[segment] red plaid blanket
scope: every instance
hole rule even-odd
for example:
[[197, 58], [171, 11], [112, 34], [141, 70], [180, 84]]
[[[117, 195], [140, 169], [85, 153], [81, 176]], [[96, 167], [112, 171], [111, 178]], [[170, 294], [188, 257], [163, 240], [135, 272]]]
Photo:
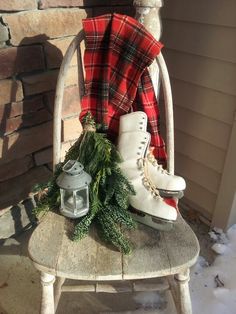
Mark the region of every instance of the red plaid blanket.
[[166, 160], [166, 156], [163, 139], [159, 135], [159, 110], [152, 83], [147, 67], [151, 64], [162, 48], [162, 44], [155, 39], [138, 21], [128, 16], [117, 14], [108, 14], [99, 17], [84, 19], [83, 26], [85, 32], [86, 46], [84, 61], [86, 77], [85, 82], [85, 94], [82, 100], [82, 111], [80, 117], [81, 120], [88, 110], [94, 117], [97, 123], [101, 123], [103, 128], [111, 139], [114, 141], [118, 133], [119, 125], [119, 116], [129, 112], [132, 107], [134, 111], [139, 110], [146, 112], [148, 119], [148, 130], [151, 134], [151, 145], [154, 146], [154, 154], [161, 163], [165, 164]]

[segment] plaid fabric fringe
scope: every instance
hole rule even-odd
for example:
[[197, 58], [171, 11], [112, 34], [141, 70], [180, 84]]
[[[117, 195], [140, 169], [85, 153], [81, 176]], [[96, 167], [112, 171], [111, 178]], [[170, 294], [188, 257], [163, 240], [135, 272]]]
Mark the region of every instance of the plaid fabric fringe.
[[80, 117], [81, 120], [88, 110], [94, 117], [96, 122], [103, 126], [103, 130], [107, 132], [109, 138], [115, 141], [119, 128], [119, 119], [121, 115], [128, 113], [131, 109], [144, 111], [148, 117], [148, 130], [151, 134], [151, 144], [154, 148], [154, 154], [160, 163], [165, 165], [166, 161], [166, 155], [164, 142], [159, 133], [159, 110], [151, 79], [147, 68], [159, 53], [163, 45], [159, 42], [136, 20], [125, 15], [115, 14], [107, 14], [99, 17], [83, 19], [83, 26], [85, 33], [86, 46], [84, 58], [85, 71], [86, 75], [85, 84], [85, 94], [82, 99], [82, 111]]

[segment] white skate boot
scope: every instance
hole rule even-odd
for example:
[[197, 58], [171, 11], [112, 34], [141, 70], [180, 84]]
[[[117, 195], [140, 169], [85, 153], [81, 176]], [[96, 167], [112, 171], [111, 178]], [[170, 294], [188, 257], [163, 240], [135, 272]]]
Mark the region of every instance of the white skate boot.
[[[143, 161], [143, 165], [146, 170], [147, 175], [151, 185], [155, 186], [159, 191], [160, 195], [163, 197], [174, 197], [181, 198], [186, 187], [185, 181], [181, 176], [172, 175], [166, 170], [162, 168], [162, 165], [159, 165], [157, 161], [153, 155], [151, 151], [148, 151]], [[147, 114], [141, 111], [137, 111], [124, 115], [120, 117], [120, 123], [119, 134], [122, 134], [123, 132], [142, 131], [146, 132], [147, 126]]]
[[119, 135], [118, 144], [118, 149], [124, 161], [120, 165], [123, 172], [130, 181], [136, 191], [136, 195], [129, 197], [130, 205], [139, 212], [144, 213], [143, 217], [139, 215], [134, 215], [134, 219], [139, 221], [152, 227], [160, 230], [169, 230], [173, 222], [177, 217], [177, 212], [175, 208], [167, 204], [159, 194], [158, 190], [150, 183], [146, 176], [144, 167], [143, 165], [144, 157], [149, 146], [150, 140], [150, 135], [148, 132], [140, 131], [135, 131], [131, 132], [123, 132]]

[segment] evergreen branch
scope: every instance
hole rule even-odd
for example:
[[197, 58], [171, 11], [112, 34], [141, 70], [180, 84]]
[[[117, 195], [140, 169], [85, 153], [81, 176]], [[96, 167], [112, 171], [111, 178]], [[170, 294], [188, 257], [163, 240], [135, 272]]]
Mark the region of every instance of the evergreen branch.
[[136, 222], [132, 219], [130, 212], [118, 206], [113, 205], [109, 205], [109, 207], [106, 207], [104, 211], [105, 212], [109, 214], [112, 218], [115, 221], [125, 226], [129, 229], [133, 229], [137, 226]]
[[86, 236], [88, 234], [91, 223], [95, 216], [95, 213], [91, 211], [87, 214], [87, 215], [83, 217], [81, 221], [76, 225], [74, 229], [74, 233], [72, 237], [72, 240], [76, 241], [80, 240]]
[[92, 179], [89, 191], [90, 209], [87, 215], [79, 220], [74, 229], [73, 240], [79, 240], [88, 234], [90, 226], [94, 220], [98, 223], [105, 239], [117, 247], [124, 253], [127, 254], [131, 252], [131, 244], [125, 236], [119, 224], [120, 224], [130, 229], [135, 227], [135, 223], [127, 210], [129, 194], [135, 194], [134, 188], [123, 174], [118, 165], [122, 160], [120, 155], [115, 146], [108, 140], [104, 134], [94, 132], [95, 123], [90, 113], [85, 116], [85, 124], [84, 131], [80, 137], [69, 150], [66, 154], [65, 161], [57, 166], [56, 170], [52, 179], [45, 185], [41, 187], [41, 192], [46, 192], [38, 202], [37, 211], [47, 211], [59, 206], [60, 190], [55, 181], [62, 171], [63, 166], [69, 159], [78, 160], [84, 165], [84, 170], [91, 175]]
[[112, 218], [112, 217], [105, 212], [101, 211], [97, 217], [97, 220], [101, 228], [101, 233], [102, 231], [105, 240], [111, 243], [118, 248], [121, 252], [125, 254], [129, 254], [132, 250], [132, 248], [131, 244], [121, 231], [119, 227], [116, 223]]
[[94, 200], [90, 207], [89, 213], [84, 217], [75, 225], [74, 232], [72, 239], [75, 240], [79, 240], [86, 236], [88, 234], [90, 226], [97, 213], [101, 207], [101, 202], [100, 204], [99, 200]]
[[116, 191], [115, 195], [114, 193], [115, 199], [116, 201], [120, 208], [121, 207], [123, 209], [127, 209], [128, 205], [129, 207], [129, 202], [128, 197], [124, 197], [123, 195], [125, 194], [121, 191], [120, 190]]

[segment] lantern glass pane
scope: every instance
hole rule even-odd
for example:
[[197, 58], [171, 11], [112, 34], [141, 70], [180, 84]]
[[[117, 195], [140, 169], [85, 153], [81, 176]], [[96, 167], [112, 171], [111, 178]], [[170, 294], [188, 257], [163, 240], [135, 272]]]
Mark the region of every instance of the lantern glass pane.
[[65, 190], [64, 193], [64, 203], [65, 207], [72, 209], [76, 208], [75, 207], [74, 204], [73, 191], [71, 191]]
[[88, 208], [88, 204], [87, 199], [88, 199], [87, 195], [88, 193], [88, 189], [86, 188], [82, 188], [84, 189], [81, 189], [77, 191], [76, 192], [76, 199], [77, 209], [81, 209], [84, 208], [82, 209]]

